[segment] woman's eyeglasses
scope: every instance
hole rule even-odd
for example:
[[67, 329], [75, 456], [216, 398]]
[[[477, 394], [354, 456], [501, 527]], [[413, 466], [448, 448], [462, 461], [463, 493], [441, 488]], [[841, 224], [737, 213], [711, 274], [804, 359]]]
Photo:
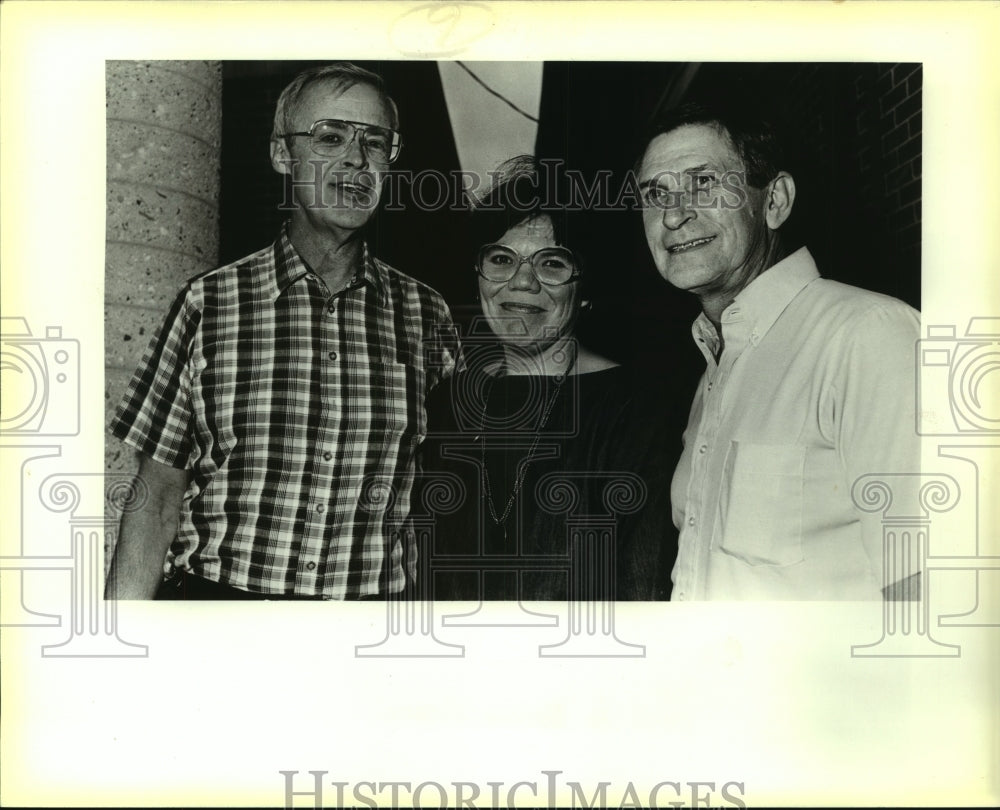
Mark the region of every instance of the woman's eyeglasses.
[[543, 248], [526, 257], [509, 247], [498, 244], [490, 244], [481, 248], [477, 259], [476, 270], [481, 277], [488, 281], [502, 283], [510, 281], [518, 272], [522, 264], [529, 263], [535, 276], [540, 283], [549, 286], [560, 286], [574, 281], [580, 274], [574, 255], [569, 249], [562, 247], [549, 247]]

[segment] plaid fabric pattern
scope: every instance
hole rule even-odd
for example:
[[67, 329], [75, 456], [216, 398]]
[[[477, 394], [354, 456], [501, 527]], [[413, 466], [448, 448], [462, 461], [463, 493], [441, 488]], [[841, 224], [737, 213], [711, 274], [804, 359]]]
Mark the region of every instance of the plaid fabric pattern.
[[235, 263], [196, 277], [184, 286], [146, 352], [112, 423], [112, 434], [160, 463], [191, 470], [181, 512], [175, 564], [200, 576], [249, 591], [347, 598], [402, 590], [405, 583], [403, 564], [415, 566], [414, 538], [400, 529], [408, 513], [417, 447], [426, 435], [425, 394], [454, 370], [457, 348], [443, 336], [455, 333], [447, 306], [435, 291], [369, 256], [366, 246], [362, 267], [346, 290], [331, 296], [325, 285], [301, 260], [283, 231], [274, 245]]

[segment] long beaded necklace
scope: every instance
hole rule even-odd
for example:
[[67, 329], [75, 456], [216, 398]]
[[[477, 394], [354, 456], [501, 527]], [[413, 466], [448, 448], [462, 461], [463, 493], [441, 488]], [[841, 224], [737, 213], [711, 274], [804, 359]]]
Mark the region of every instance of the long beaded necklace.
[[505, 543], [508, 539], [506, 521], [516, 500], [533, 459], [543, 431], [565, 382], [575, 367], [577, 353], [573, 343], [574, 349], [572, 358], [563, 375], [555, 377], [555, 390], [547, 402], [527, 456], [516, 472], [512, 493], [508, 499], [502, 514], [498, 517], [495, 509], [489, 474], [486, 463], [486, 433], [485, 428], [487, 411], [490, 394], [497, 377], [492, 379], [484, 397], [480, 428], [481, 472], [483, 496], [486, 501], [491, 519], [498, 526], [503, 528]]

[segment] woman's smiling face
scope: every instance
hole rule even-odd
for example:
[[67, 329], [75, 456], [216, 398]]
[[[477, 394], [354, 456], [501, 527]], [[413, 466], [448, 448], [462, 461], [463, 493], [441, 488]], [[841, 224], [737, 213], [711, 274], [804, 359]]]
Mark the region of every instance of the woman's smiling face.
[[[563, 285], [552, 286], [539, 283], [529, 261], [522, 261], [512, 278], [505, 282], [492, 282], [479, 276], [479, 287], [482, 309], [494, 333], [503, 341], [540, 352], [559, 338], [570, 333], [580, 306], [579, 282], [575, 280]], [[558, 246], [551, 219], [544, 214], [510, 227], [497, 242], [517, 252], [523, 259], [527, 259], [540, 249]]]

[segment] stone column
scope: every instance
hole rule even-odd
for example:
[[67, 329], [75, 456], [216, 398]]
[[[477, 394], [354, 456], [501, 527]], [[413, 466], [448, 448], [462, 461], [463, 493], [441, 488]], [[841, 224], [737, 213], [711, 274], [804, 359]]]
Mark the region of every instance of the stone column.
[[[107, 61], [106, 72], [107, 128], [107, 203], [105, 305], [105, 421], [107, 425], [151, 337], [166, 314], [169, 304], [185, 280], [217, 265], [220, 169], [222, 72], [221, 62], [191, 61]], [[110, 473], [135, 471], [133, 452], [110, 436], [106, 439], [105, 470]]]

